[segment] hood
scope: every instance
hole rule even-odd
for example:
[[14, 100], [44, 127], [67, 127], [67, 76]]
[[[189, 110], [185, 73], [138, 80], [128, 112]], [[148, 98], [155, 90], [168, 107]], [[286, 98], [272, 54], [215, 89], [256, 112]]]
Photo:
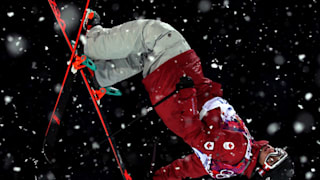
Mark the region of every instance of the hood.
[[269, 141], [263, 140], [259, 141], [255, 141], [252, 147], [252, 156], [251, 161], [249, 165], [244, 174], [246, 176], [250, 179], [251, 176], [253, 171], [255, 168], [258, 161], [258, 159], [259, 153], [261, 148], [266, 145], [269, 144]]

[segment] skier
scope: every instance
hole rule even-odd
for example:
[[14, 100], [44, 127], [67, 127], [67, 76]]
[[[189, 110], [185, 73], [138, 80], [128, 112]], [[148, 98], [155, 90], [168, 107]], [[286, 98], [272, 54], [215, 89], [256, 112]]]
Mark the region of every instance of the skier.
[[177, 93], [161, 103], [154, 109], [169, 129], [184, 140], [195, 152], [182, 159], [175, 160], [170, 164], [157, 170], [154, 175], [153, 180], [180, 180], [188, 177], [195, 178], [209, 175], [216, 179], [230, 178], [239, 174], [251, 179], [290, 179], [293, 175], [293, 164], [285, 150], [271, 147], [268, 141], [255, 141], [249, 132], [244, 123], [229, 103], [221, 97], [222, 93], [221, 85], [204, 77], [200, 60], [181, 34], [170, 25], [157, 20], [135, 20], [110, 28], [103, 28], [100, 24], [100, 17], [95, 11], [89, 10], [83, 26], [87, 31], [84, 53], [90, 58], [94, 60], [97, 67], [95, 74], [96, 82], [102, 87], [110, 86], [141, 72], [144, 78], [142, 81], [149, 95], [153, 105], [160, 101], [176, 89], [176, 84], [182, 81], [194, 85], [188, 88], [181, 88]]

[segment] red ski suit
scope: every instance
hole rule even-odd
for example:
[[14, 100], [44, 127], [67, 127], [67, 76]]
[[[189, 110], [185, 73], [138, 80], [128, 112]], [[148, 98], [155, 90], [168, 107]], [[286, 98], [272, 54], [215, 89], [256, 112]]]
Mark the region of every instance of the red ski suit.
[[[143, 83], [149, 94], [152, 104], [155, 104], [175, 90], [177, 84], [183, 75], [191, 77], [194, 82], [194, 88], [189, 88], [183, 89], [165, 101], [155, 108], [156, 111], [167, 127], [173, 132], [180, 137], [197, 152], [189, 155], [182, 159], [176, 160], [167, 166], [161, 168], [155, 173], [154, 180], [180, 180], [188, 177], [195, 178], [210, 174], [213, 178], [227, 178], [234, 175], [243, 174], [250, 178], [253, 170], [256, 165], [259, 149], [269, 142], [265, 141], [256, 142], [252, 143], [251, 157], [243, 172], [232, 172], [232, 175], [228, 174], [229, 165], [236, 165], [243, 160], [247, 153], [248, 141], [243, 133], [235, 131], [222, 129], [221, 121], [221, 112], [219, 108], [208, 111], [207, 115], [201, 121], [199, 117], [199, 113], [206, 102], [212, 98], [222, 96], [221, 85], [205, 78], [203, 74], [200, 60], [193, 50], [189, 50], [169, 60], [163, 64], [145, 78], [143, 79]], [[204, 160], [200, 160], [199, 154], [203, 154], [208, 158], [213, 160], [209, 166], [214, 168], [209, 172], [204, 166]]]

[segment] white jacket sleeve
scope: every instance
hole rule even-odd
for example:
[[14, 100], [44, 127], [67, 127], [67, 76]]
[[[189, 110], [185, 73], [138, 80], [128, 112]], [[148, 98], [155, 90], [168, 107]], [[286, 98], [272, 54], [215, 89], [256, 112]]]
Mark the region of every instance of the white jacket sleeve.
[[116, 26], [112, 28], [104, 28], [100, 26], [96, 26], [90, 30], [87, 34], [87, 42], [84, 48], [84, 53], [90, 58], [97, 60], [101, 60], [120, 59], [125, 58], [137, 48], [137, 46], [142, 46], [141, 42], [143, 29], [147, 21], [141, 20], [135, 20], [137, 21], [132, 21]]
[[128, 78], [142, 71], [144, 77], [153, 71], [162, 64], [173, 57], [191, 48], [190, 47], [181, 34], [168, 24], [155, 20], [143, 19], [145, 20], [138, 20], [130, 21], [120, 25], [110, 28], [104, 28], [101, 26], [96, 26], [87, 33], [87, 42], [84, 47], [84, 53], [90, 58], [95, 61], [97, 68], [95, 72], [96, 78], [98, 82], [101, 86], [109, 86]]

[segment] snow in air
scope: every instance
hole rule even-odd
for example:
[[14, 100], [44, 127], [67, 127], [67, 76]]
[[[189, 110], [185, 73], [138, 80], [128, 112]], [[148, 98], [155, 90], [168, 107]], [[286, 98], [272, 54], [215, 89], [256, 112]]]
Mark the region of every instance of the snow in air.
[[7, 12], [7, 16], [9, 17], [13, 17], [14, 16], [14, 12]]
[[150, 61], [154, 61], [155, 59], [155, 57], [154, 56], [150, 56], [149, 54], [148, 59]]
[[308, 160], [307, 156], [304, 155], [300, 157], [300, 160], [301, 164], [304, 164], [308, 162]]
[[311, 99], [313, 96], [313, 94], [309, 92], [305, 94], [305, 100], [307, 101], [311, 100]]
[[242, 39], [237, 39], [235, 42], [235, 44], [240, 44], [242, 41]]
[[27, 45], [27, 40], [22, 36], [18, 34], [9, 34], [7, 37], [6, 43], [6, 47], [7, 51], [12, 57], [16, 57], [21, 56], [25, 51], [26, 53]]
[[[316, 120], [311, 113], [307, 112], [307, 106], [304, 108], [302, 101], [301, 104], [296, 104], [301, 112], [291, 124], [293, 129], [296, 134], [308, 133], [316, 130]], [[28, 48], [28, 43], [27, 38], [19, 34], [15, 34], [11, 33], [4, 37], [5, 47], [9, 55], [13, 57], [21, 56]], [[82, 18], [79, 9], [74, 5], [69, 4], [61, 8], [61, 18], [65, 21], [67, 30], [76, 29], [80, 19]], [[200, 0], [198, 4], [198, 12], [202, 13], [206, 13], [214, 9], [216, 5], [211, 3], [214, 1], [208, 0]], [[289, 63], [283, 55], [278, 54], [274, 56], [273, 60], [275, 64], [275, 68], [279, 70], [285, 63]], [[266, 130], [269, 135], [274, 135], [281, 129], [281, 123], [277, 122], [273, 122], [267, 126]], [[314, 178], [317, 168], [311, 168], [304, 172], [305, 179], [309, 180]], [[308, 157], [307, 155], [301, 155], [298, 159], [302, 165], [312, 162], [312, 156]], [[316, 93], [305, 92], [303, 99], [306, 101], [316, 100]], [[12, 96], [6, 95], [3, 100], [5, 105], [11, 104], [14, 99]], [[217, 60], [211, 62], [211, 68], [218, 69], [216, 68], [222, 69], [222, 64], [221, 66]], [[122, 117], [124, 114], [124, 109], [118, 108], [115, 112], [116, 117]], [[297, 54], [298, 61], [304, 62], [308, 55], [305, 54]], [[315, 82], [320, 88], [320, 70], [317, 71], [315, 78]], [[14, 19], [17, 15], [16, 13], [11, 11], [5, 13], [9, 19]], [[50, 171], [43, 175], [48, 179], [56, 179], [55, 175]], [[91, 145], [92, 149], [100, 149], [100, 143], [92, 141]], [[55, 84], [53, 88], [54, 92], [59, 93], [62, 84]], [[11, 170], [15, 172], [20, 172], [22, 171], [21, 167], [15, 166], [10, 166]], [[231, 0], [223, 0], [223, 8], [229, 8]], [[250, 22], [251, 18], [247, 13], [243, 13], [242, 17], [245, 21]], [[145, 115], [152, 109], [142, 108], [140, 114]], [[47, 17], [39, 16], [37, 20], [39, 22], [45, 21]], [[259, 97], [264, 98], [265, 96], [265, 92], [261, 91], [257, 93]], [[50, 44], [43, 47], [42, 48], [46, 51], [53, 47]], [[115, 11], [119, 10], [119, 5], [116, 4], [111, 7]], [[242, 39], [237, 39], [233, 42], [237, 45], [242, 43]], [[206, 34], [202, 36], [203, 40], [208, 40], [210, 35]], [[32, 62], [32, 69], [38, 69], [36, 62]], [[191, 23], [190, 19], [183, 18], [182, 22], [187, 23]], [[60, 33], [60, 29], [57, 23], [55, 23], [55, 30]], [[85, 36], [81, 35], [80, 39], [85, 45]], [[131, 86], [130, 88], [131, 92], [136, 90], [136, 86]], [[172, 136], [170, 140], [172, 141], [176, 141], [177, 136]], [[320, 140], [314, 140], [315, 145], [320, 145]], [[125, 129], [127, 124], [123, 123], [121, 125], [121, 129]], [[152, 55], [147, 58], [151, 61], [155, 60]], [[241, 14], [241, 11], [234, 11], [234, 15]], [[275, 80], [283, 79], [283, 76], [277, 76]], [[253, 119], [246, 119], [246, 123], [251, 123]], [[80, 125], [74, 125], [74, 129], [80, 129]], [[131, 147], [133, 143], [126, 143], [126, 147]], [[292, 16], [292, 12], [287, 11], [287, 16]], [[267, 47], [271, 52], [276, 50], [271, 47]], [[77, 101], [77, 97], [73, 96], [73, 102]], [[12, 159], [11, 155], [7, 154], [7, 159]], [[320, 114], [320, 107], [315, 107], [318, 111]], [[36, 131], [32, 130], [31, 133], [35, 135]], [[32, 81], [37, 76], [31, 76]], [[81, 103], [76, 108], [82, 108]], [[149, 0], [150, 3], [154, 3], [154, 0]], [[320, 57], [319, 55], [318, 60], [320, 66]], [[114, 63], [110, 67], [115, 68]], [[0, 124], [0, 128], [4, 126], [4, 124]], [[71, 175], [65, 175], [66, 179]], [[19, 126], [20, 129], [25, 129], [21, 126]], [[277, 29], [273, 31], [277, 34]], [[177, 171], [181, 167], [176, 167]], [[63, 142], [60, 138], [59, 142]], [[143, 146], [147, 146], [146, 142]], [[3, 26], [3, 31], [6, 31]], [[299, 44], [296, 41], [295, 45]]]
[[99, 143], [95, 142], [93, 142], [92, 145], [92, 149], [96, 150], [94, 149], [100, 149], [100, 147]]
[[229, 8], [229, 4], [230, 4], [229, 0], [224, 0], [223, 5], [225, 8]]
[[298, 58], [302, 63], [306, 57], [306, 55], [304, 54], [300, 54], [299, 56], [298, 54]]
[[308, 112], [301, 112], [297, 117], [296, 121], [293, 124], [294, 131], [298, 134], [305, 133], [307, 133], [311, 131], [313, 126], [314, 126], [314, 117]]
[[285, 61], [284, 57], [280, 55], [276, 55], [274, 59], [274, 62], [278, 65], [282, 65], [286, 62]]
[[246, 15], [247, 16], [244, 16], [245, 21], [250, 22], [251, 19], [250, 16]]
[[218, 68], [218, 64], [214, 63], [212, 63], [211, 66], [213, 68]]
[[303, 105], [299, 104], [297, 105], [300, 109], [304, 109]]
[[146, 108], [142, 108], [141, 111], [141, 115], [144, 116], [148, 113], [148, 109]]
[[275, 122], [270, 124], [269, 124], [267, 128], [267, 132], [269, 135], [273, 135], [278, 131], [280, 130], [280, 123]]
[[[77, 28], [78, 22], [80, 18], [81, 20], [80, 12], [75, 5], [69, 4], [62, 7], [61, 8], [61, 19], [63, 19], [66, 25], [66, 29], [69, 30], [76, 30]], [[60, 33], [60, 28], [58, 23], [54, 23], [54, 30], [58, 33]]]
[[126, 127], [124, 123], [121, 123], [121, 129], [125, 129]]
[[246, 118], [246, 121], [249, 125], [252, 121], [252, 118], [248, 118], [247, 120]]
[[205, 13], [209, 11], [210, 11], [211, 7], [211, 2], [208, 0], [201, 0], [198, 5], [198, 8], [200, 12]]
[[59, 83], [55, 85], [54, 88], [54, 92], [59, 93], [59, 92], [61, 88], [61, 84]]
[[45, 17], [39, 17], [38, 21], [41, 22], [43, 22], [45, 19]]
[[218, 62], [219, 62], [218, 59], [216, 59], [216, 58], [212, 60], [211, 68], [215, 68], [213, 69], [219, 68], [221, 71], [223, 67], [223, 65], [219, 65]]
[[13, 167], [13, 171], [18, 172], [22, 171], [21, 170], [21, 167]]
[[52, 180], [56, 179], [55, 175], [50, 171], [46, 174], [46, 178], [49, 180]]
[[12, 102], [13, 97], [11, 96], [5, 96], [4, 99], [5, 105], [7, 105]]
[[307, 180], [312, 179], [313, 175], [313, 173], [309, 171], [309, 173], [308, 171], [305, 175], [305, 179]]
[[305, 128], [304, 124], [301, 122], [295, 122], [294, 124], [294, 128], [295, 132], [299, 134], [303, 132]]

